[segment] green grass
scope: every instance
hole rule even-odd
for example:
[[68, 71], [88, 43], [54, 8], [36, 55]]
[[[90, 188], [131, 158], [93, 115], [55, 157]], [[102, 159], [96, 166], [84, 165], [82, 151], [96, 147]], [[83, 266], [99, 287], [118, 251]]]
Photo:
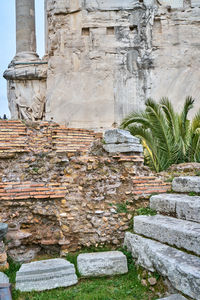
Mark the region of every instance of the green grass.
[[[75, 300], [154, 300], [159, 298], [156, 294], [158, 291], [164, 294], [165, 290], [162, 280], [157, 273], [153, 275], [158, 280], [156, 286], [151, 290], [150, 286], [143, 286], [140, 280], [143, 269], [136, 267], [132, 259], [131, 254], [124, 250], [125, 249], [121, 249], [127, 256], [129, 271], [127, 274], [110, 277], [92, 278], [87, 279], [81, 278], [79, 273], [79, 283], [73, 287], [65, 288], [60, 288], [48, 291], [40, 292], [22, 293], [13, 289], [12, 295], [14, 300]], [[16, 265], [10, 262], [10, 269], [5, 272], [9, 277], [12, 283], [14, 283], [16, 271], [19, 269], [19, 265]], [[76, 264], [77, 254], [71, 254], [67, 255], [67, 259], [72, 262]], [[148, 276], [153, 276], [151, 274]]]
[[148, 207], [145, 208], [143, 207], [136, 210], [136, 212], [137, 215], [149, 215], [153, 216], [157, 214], [156, 211]]

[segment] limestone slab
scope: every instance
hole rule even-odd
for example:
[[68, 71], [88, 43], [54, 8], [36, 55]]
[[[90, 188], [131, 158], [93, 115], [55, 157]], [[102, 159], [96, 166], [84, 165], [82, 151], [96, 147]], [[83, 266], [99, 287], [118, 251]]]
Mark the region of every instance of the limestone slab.
[[16, 275], [16, 289], [19, 289], [21, 291], [30, 291], [34, 290], [39, 291], [52, 289], [60, 287], [67, 287], [76, 284], [78, 281], [76, 276], [75, 271], [74, 265], [64, 259], [57, 258], [59, 259], [54, 259], [32, 262], [27, 264], [23, 264], [19, 270]]
[[131, 135], [129, 131], [120, 129], [113, 129], [109, 130], [106, 130], [104, 134], [104, 140], [106, 144], [112, 144], [127, 143], [136, 144], [140, 144], [140, 140], [132, 135]]
[[199, 222], [200, 224], [200, 197], [198, 196], [190, 196], [182, 194], [161, 194], [159, 195], [155, 195], [150, 198], [150, 207], [155, 210], [159, 213], [172, 214], [176, 216], [177, 218], [181, 219], [185, 219], [191, 221]]
[[97, 1], [91, 0], [85, 0], [85, 8], [88, 10], [104, 10], [102, 11], [111, 10], [118, 10], [129, 9], [133, 9], [134, 5], [138, 3], [138, 0], [122, 0], [124, 1], [118, 0], [95, 0]]
[[165, 216], [159, 215], [153, 216], [138, 216], [134, 217], [134, 230], [136, 233], [141, 234], [147, 237], [152, 238], [161, 242], [191, 251], [199, 255], [200, 255], [200, 224], [198, 223], [187, 221]]
[[0, 272], [0, 284], [5, 284], [9, 283], [9, 278], [6, 276], [7, 275], [2, 272]]
[[200, 0], [191, 0], [191, 7], [200, 7]]
[[128, 272], [127, 261], [126, 257], [122, 252], [118, 251], [112, 251], [108, 252], [92, 253], [84, 254], [80, 254], [77, 259], [77, 263], [78, 269], [81, 275], [86, 277], [95, 276], [104, 276], [109, 275], [124, 274]]
[[4, 223], [0, 223], [0, 241], [2, 241], [7, 232], [8, 228], [8, 225]]
[[200, 193], [200, 176], [187, 176], [183, 177], [178, 177], [173, 179], [172, 186], [173, 191], [178, 192], [183, 192], [181, 193], [188, 192], [193, 192]]
[[125, 236], [124, 244], [132, 254], [133, 258], [135, 259], [138, 264], [151, 271], [157, 271], [163, 276], [168, 278], [173, 286], [179, 291], [186, 295], [198, 300], [200, 299], [200, 258], [193, 255], [188, 254], [176, 249], [171, 247], [149, 239], [127, 232]]
[[182, 8], [184, 3], [183, 4], [183, 0], [160, 0], [160, 2], [162, 5], [171, 6], [171, 8]]
[[160, 299], [158, 300], [188, 300], [186, 298], [179, 294], [173, 294], [175, 295], [171, 295], [167, 297]]
[[103, 145], [104, 150], [110, 153], [118, 153], [118, 152], [122, 153], [133, 152], [137, 152], [141, 153], [143, 152], [143, 148], [141, 144], [131, 144], [123, 143], [121, 144], [109, 144]]

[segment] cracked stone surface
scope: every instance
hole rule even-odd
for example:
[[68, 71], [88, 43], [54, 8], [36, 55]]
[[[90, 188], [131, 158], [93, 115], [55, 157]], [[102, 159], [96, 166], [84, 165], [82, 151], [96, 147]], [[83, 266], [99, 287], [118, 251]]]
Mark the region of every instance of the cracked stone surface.
[[150, 207], [155, 210], [159, 213], [169, 214], [173, 214], [173, 216], [175, 216], [180, 219], [185, 219], [189, 221], [194, 221], [200, 223], [200, 197], [198, 196], [192, 196], [177, 194], [161, 194], [159, 195], [155, 195], [150, 198]]
[[137, 234], [141, 234], [145, 236], [176, 247], [185, 249], [193, 252], [200, 255], [200, 224], [198, 223], [187, 221], [165, 216], [159, 215], [153, 216], [138, 216], [134, 217], [134, 230]]
[[186, 295], [198, 300], [200, 299], [200, 258], [193, 255], [188, 254], [176, 249], [171, 247], [149, 239], [142, 237], [138, 235], [127, 232], [125, 238], [124, 244], [132, 254], [133, 258], [138, 264], [151, 271], [157, 271], [163, 276], [168, 278], [173, 286], [179, 291]]
[[187, 192], [191, 192], [200, 193], [200, 177], [198, 176], [186, 176], [184, 177], [180, 177], [174, 178], [172, 184], [172, 188], [174, 192], [183, 192], [181, 193]]

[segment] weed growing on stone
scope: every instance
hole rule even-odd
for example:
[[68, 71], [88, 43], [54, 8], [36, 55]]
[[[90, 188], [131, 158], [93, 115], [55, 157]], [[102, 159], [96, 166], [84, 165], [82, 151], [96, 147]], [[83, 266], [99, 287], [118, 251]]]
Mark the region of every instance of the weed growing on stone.
[[157, 214], [155, 210], [150, 209], [152, 208], [147, 207], [145, 208], [143, 207], [136, 210], [136, 212], [137, 215], [149, 215], [153, 216]]
[[190, 192], [187, 194], [190, 196], [200, 196], [200, 193]]
[[116, 205], [116, 209], [117, 213], [128, 213], [127, 204], [125, 203], [117, 203]]

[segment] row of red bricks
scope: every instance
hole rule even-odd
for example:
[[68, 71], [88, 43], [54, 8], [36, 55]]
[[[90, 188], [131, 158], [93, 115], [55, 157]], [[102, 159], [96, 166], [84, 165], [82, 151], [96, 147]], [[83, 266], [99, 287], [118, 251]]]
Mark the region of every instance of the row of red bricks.
[[[37, 130], [27, 127], [19, 121], [0, 121], [0, 151], [16, 152], [20, 152], [37, 151], [43, 150], [43, 144], [56, 151], [77, 151], [88, 150], [94, 139], [101, 137], [103, 135], [100, 133], [96, 133], [92, 130], [68, 128], [53, 123], [43, 122], [38, 126]], [[42, 142], [45, 140], [45, 143]]]
[[[53, 183], [48, 185], [35, 183], [25, 182], [20, 183], [18, 182], [8, 182], [0, 184], [0, 200], [13, 200], [28, 199], [32, 198], [37, 199], [60, 198], [65, 198], [67, 186], [62, 186], [57, 183]], [[151, 177], [145, 176], [147, 177], [135, 177], [133, 180], [133, 189], [131, 193], [133, 195], [149, 195], [155, 193], [164, 193], [171, 190], [171, 183], [166, 183], [161, 180], [153, 179], [156, 177]]]

